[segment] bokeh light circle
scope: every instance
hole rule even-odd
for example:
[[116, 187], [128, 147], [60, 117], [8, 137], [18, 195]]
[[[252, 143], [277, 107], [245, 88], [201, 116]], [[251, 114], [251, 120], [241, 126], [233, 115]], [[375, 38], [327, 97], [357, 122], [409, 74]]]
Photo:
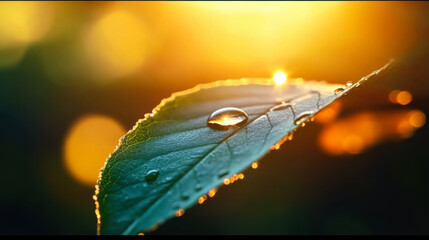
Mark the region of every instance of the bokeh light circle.
[[83, 116], [74, 122], [69, 129], [64, 142], [63, 157], [64, 165], [71, 176], [81, 183], [92, 186], [96, 183], [97, 177], [100, 170], [104, 165], [109, 153], [113, 152], [120, 139], [125, 133], [123, 126], [117, 121], [110, 117], [101, 115], [91, 114]]

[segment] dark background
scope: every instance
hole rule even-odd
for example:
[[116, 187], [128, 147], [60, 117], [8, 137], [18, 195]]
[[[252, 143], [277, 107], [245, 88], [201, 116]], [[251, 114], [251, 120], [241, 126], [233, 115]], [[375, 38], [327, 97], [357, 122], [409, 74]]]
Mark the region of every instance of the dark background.
[[[429, 6], [427, 2], [368, 2], [364, 3], [342, 2], [320, 24], [314, 18], [308, 25], [319, 24], [320, 40], [311, 35], [316, 30], [303, 27], [296, 35], [313, 37], [311, 41], [290, 47], [310, 48], [303, 59], [293, 56], [289, 58], [288, 52], [274, 53], [275, 49], [288, 50], [288, 41], [274, 44], [267, 42], [244, 46], [242, 50], [231, 50], [230, 54], [250, 54], [234, 61], [236, 65], [212, 54], [217, 50], [228, 55], [228, 49], [238, 47], [229, 32], [217, 32], [215, 42], [220, 42], [217, 49], [205, 50], [217, 45], [205, 45], [211, 38], [202, 38], [200, 45], [194, 46], [198, 34], [209, 34], [192, 25], [199, 15], [190, 15], [185, 6], [170, 6], [183, 3], [132, 3], [126, 10], [141, 6], [137, 16], [145, 20], [152, 29], [166, 33], [161, 45], [137, 71], [101, 84], [98, 79], [78, 74], [86, 68], [73, 68], [73, 74], [61, 73], [57, 79], [47, 72], [47, 66], [66, 61], [61, 54], [67, 52], [81, 28], [96, 18], [93, 14], [112, 8], [119, 8], [118, 3], [57, 3], [53, 2], [57, 18], [49, 33], [61, 30], [65, 34], [28, 44], [25, 54], [15, 65], [0, 68], [1, 169], [0, 234], [96, 234], [95, 206], [92, 198], [94, 187], [80, 183], [70, 175], [63, 163], [63, 146], [67, 131], [80, 115], [95, 113], [113, 117], [130, 130], [135, 122], [173, 92], [190, 88], [197, 84], [221, 79], [257, 76], [271, 77], [275, 67], [280, 66], [293, 76], [342, 83], [350, 80], [355, 81], [384, 65], [392, 56], [397, 60], [392, 71], [376, 81], [371, 82], [345, 97], [339, 119], [364, 111], [415, 109], [428, 113], [429, 45], [428, 25]], [[381, 141], [358, 154], [331, 156], [318, 146], [317, 137], [324, 126], [318, 123], [312, 123], [296, 132], [293, 140], [285, 143], [280, 150], [271, 152], [262, 159], [257, 170], [247, 170], [242, 181], [220, 188], [215, 197], [190, 209], [181, 217], [168, 221], [152, 234], [429, 234], [429, 164], [426, 152], [429, 134], [427, 125], [417, 130], [410, 139]], [[250, 13], [228, 12], [228, 21], [206, 15], [220, 26], [227, 26], [235, 22], [245, 23], [258, 10], [250, 9]], [[386, 95], [393, 89], [406, 90], [413, 94], [413, 101], [405, 106], [389, 103]], [[253, 48], [270, 52], [259, 58], [252, 55]], [[45, 52], [59, 52], [47, 62], [42, 60]], [[248, 29], [259, 31], [257, 27], [244, 26], [248, 38], [256, 37]], [[0, 57], [7, 50], [0, 48]]]

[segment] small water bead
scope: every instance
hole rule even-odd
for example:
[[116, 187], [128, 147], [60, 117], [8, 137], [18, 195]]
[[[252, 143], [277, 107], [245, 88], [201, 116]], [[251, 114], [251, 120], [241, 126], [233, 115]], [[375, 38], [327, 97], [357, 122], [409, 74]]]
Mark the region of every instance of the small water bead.
[[200, 204], [204, 203], [207, 199], [208, 198], [207, 195], [203, 195], [198, 199], [198, 203]]
[[346, 87], [350, 87], [354, 84], [350, 81], [346, 82]]
[[213, 129], [224, 130], [237, 127], [242, 125], [246, 123], [248, 119], [248, 116], [246, 112], [245, 112], [241, 109], [233, 107], [225, 107], [227, 108], [222, 108], [215, 111], [210, 115], [207, 121], [207, 125]]
[[181, 199], [185, 201], [189, 199], [191, 197], [186, 193], [184, 192], [183, 194], [182, 192]]
[[159, 171], [157, 170], [151, 170], [147, 172], [145, 176], [145, 180], [148, 182], [152, 182], [156, 180], [159, 175]]
[[271, 108], [270, 111], [278, 111], [283, 110], [289, 108], [293, 107], [292, 106], [292, 104], [283, 102], [281, 102], [281, 103]]
[[310, 116], [314, 113], [311, 111], [307, 111], [302, 113], [295, 119], [295, 122], [294, 120], [295, 125], [300, 125], [306, 121], [308, 120], [309, 116]]
[[177, 217], [184, 216], [182, 215], [186, 212], [185, 211], [184, 209], [180, 209], [175, 212], [176, 217]]
[[196, 184], [195, 187], [195, 191], [199, 191], [202, 190], [202, 185], [200, 184]]
[[344, 88], [338, 88], [334, 90], [334, 94], [338, 94], [344, 91]]

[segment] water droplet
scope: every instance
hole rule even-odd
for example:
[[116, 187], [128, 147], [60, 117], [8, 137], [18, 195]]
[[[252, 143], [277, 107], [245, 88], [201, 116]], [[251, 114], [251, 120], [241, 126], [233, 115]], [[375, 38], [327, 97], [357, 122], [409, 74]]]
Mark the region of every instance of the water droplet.
[[248, 115], [242, 110], [238, 108], [230, 107], [225, 107], [227, 108], [222, 108], [215, 111], [210, 115], [207, 121], [207, 125], [213, 129], [224, 130], [236, 127], [242, 125], [247, 122], [248, 118]]
[[255, 169], [258, 168], [258, 162], [254, 162], [251, 164], [251, 168]]
[[200, 191], [202, 188], [201, 184], [196, 184], [195, 187], [195, 191]]
[[203, 201], [206, 201], [208, 197], [206, 196], [208, 195], [203, 195], [198, 199], [198, 203], [201, 204], [205, 202]]
[[218, 175], [219, 178], [221, 178], [228, 174], [229, 171], [226, 169], [224, 169], [220, 171]]
[[209, 198], [210, 197], [215, 197], [213, 196], [217, 193], [217, 189], [215, 188], [211, 189], [208, 193]]
[[175, 212], [176, 217], [178, 217], [182, 216], [185, 212], [185, 210], [184, 209], [180, 209]]
[[227, 185], [229, 185], [231, 182], [231, 180], [227, 178], [224, 179], [224, 184]]
[[156, 180], [159, 174], [159, 171], [157, 170], [151, 170], [147, 172], [145, 176], [145, 180], [148, 182], [152, 182]]
[[291, 105], [293, 104], [287, 103], [286, 103], [282, 101], [282, 102], [275, 106], [270, 109], [270, 111], [278, 111], [286, 109], [293, 106]]
[[338, 94], [342, 92], [343, 90], [344, 92], [344, 88], [338, 88], [334, 90], [334, 94]]
[[184, 192], [183, 194], [182, 192], [181, 199], [185, 201], [189, 199], [189, 195], [188, 194]]
[[346, 87], [350, 87], [354, 84], [350, 81], [346, 82]]
[[311, 111], [307, 111], [302, 113], [295, 119], [295, 125], [300, 125], [304, 123], [304, 122], [308, 120], [308, 117], [312, 115], [314, 113]]

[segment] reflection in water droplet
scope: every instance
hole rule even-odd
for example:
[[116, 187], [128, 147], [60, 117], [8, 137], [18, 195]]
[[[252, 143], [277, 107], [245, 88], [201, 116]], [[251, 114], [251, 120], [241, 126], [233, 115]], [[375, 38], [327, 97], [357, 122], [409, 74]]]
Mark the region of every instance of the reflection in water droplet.
[[227, 108], [222, 108], [215, 111], [210, 115], [207, 121], [207, 125], [213, 129], [224, 130], [237, 127], [242, 125], [247, 122], [248, 118], [248, 115], [242, 110], [238, 108], [230, 107], [225, 107]]
[[212, 189], [208, 192], [208, 196], [211, 197], [212, 197], [216, 194], [217, 190], [218, 189], [214, 188]]
[[177, 217], [184, 216], [182, 215], [186, 212], [185, 211], [184, 209], [180, 209], [175, 212], [176, 217]]
[[338, 94], [342, 92], [343, 90], [344, 92], [344, 88], [338, 88], [334, 90], [334, 94]]
[[258, 168], [258, 162], [253, 162], [255, 163], [252, 163], [251, 167], [254, 169]]
[[159, 174], [159, 171], [157, 170], [151, 170], [147, 172], [145, 176], [145, 180], [148, 182], [152, 182], [156, 180]]
[[346, 87], [350, 87], [354, 84], [350, 81], [346, 82]]
[[229, 185], [231, 183], [230, 179], [226, 178], [224, 180], [224, 184], [227, 185]]
[[219, 178], [221, 178], [228, 174], [229, 171], [226, 169], [224, 169], [220, 171], [218, 175]]
[[203, 195], [198, 199], [198, 203], [201, 204], [205, 202], [203, 201], [206, 201], [208, 197], [206, 196], [208, 195]]
[[314, 113], [311, 111], [307, 111], [302, 113], [295, 119], [295, 125], [301, 125], [308, 120], [309, 116], [310, 116]]

